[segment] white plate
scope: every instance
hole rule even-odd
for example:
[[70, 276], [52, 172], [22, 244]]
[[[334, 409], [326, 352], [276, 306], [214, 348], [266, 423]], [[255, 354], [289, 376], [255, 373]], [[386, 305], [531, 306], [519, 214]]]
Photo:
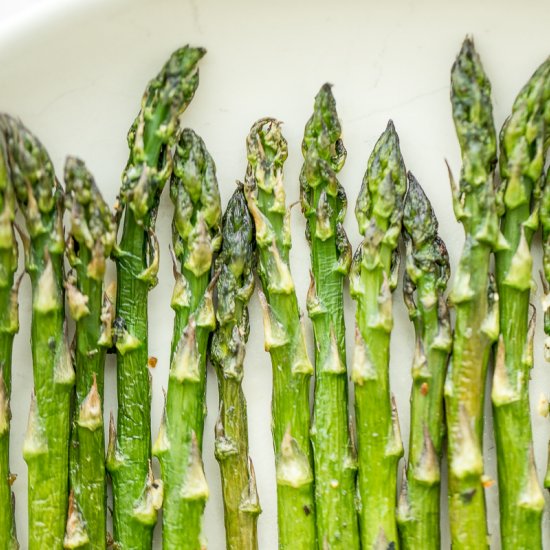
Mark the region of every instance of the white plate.
[[[458, 174], [460, 163], [448, 97], [450, 67], [466, 33], [472, 33], [493, 86], [496, 125], [500, 127], [519, 89], [548, 53], [549, 4], [543, 0], [508, 3], [496, 0], [448, 2], [434, 0], [381, 2], [325, 1], [236, 2], [156, 0], [118, 0], [113, 2], [47, 3], [31, 16], [19, 18], [16, 25], [0, 26], [0, 109], [21, 117], [48, 148], [59, 175], [67, 152], [81, 156], [93, 171], [106, 199], [113, 204], [127, 156], [126, 132], [137, 111], [144, 86], [175, 48], [186, 43], [205, 46], [209, 52], [201, 63], [201, 85], [183, 121], [202, 135], [216, 162], [224, 206], [233, 190], [235, 179], [243, 177], [246, 162], [244, 140], [253, 121], [268, 114], [283, 120], [290, 153], [285, 172], [288, 203], [298, 200], [298, 176], [302, 160], [300, 150], [303, 127], [311, 113], [314, 95], [325, 80], [333, 83], [349, 158], [340, 176], [351, 204], [345, 227], [355, 249], [360, 239], [352, 211], [369, 154], [390, 117], [395, 121], [407, 167], [413, 171], [431, 198], [441, 223], [441, 232], [456, 267], [464, 236], [454, 218], [444, 158]], [[270, 424], [271, 367], [269, 357], [263, 350], [263, 331], [256, 297], [251, 303], [251, 331], [244, 382], [249, 408], [251, 453], [255, 466], [263, 512], [259, 520], [260, 548], [276, 549], [276, 498]], [[15, 341], [12, 446], [12, 468], [16, 472], [17, 524], [22, 548], [26, 548], [26, 465], [20, 456], [32, 385], [29, 326], [30, 322], [29, 285], [26, 280], [21, 289], [21, 330]], [[169, 305], [172, 282], [169, 254], [171, 205], [165, 192], [157, 225], [162, 248], [160, 283], [150, 296], [150, 353], [160, 359], [154, 372], [153, 433], [157, 432], [163, 387], [167, 384], [172, 315]], [[391, 377], [398, 404], [403, 439], [408, 446], [410, 369], [414, 334], [398, 288], [395, 295], [395, 325], [392, 342]], [[205, 429], [204, 461], [211, 492], [204, 520], [210, 549], [224, 549], [223, 515], [218, 468], [213, 455], [213, 426], [218, 408], [215, 374], [209, 371], [208, 414]], [[543, 479], [550, 425], [535, 412], [540, 395], [550, 389], [550, 375], [542, 355], [542, 325], [539, 321], [536, 336], [536, 359], [531, 390], [536, 455], [539, 475]], [[304, 221], [297, 207], [293, 215], [292, 267], [300, 303], [305, 307], [309, 253], [304, 236]], [[492, 541], [498, 549], [497, 486], [487, 490]], [[108, 360], [106, 411], [116, 408], [114, 359]], [[486, 473], [496, 477], [493, 437], [486, 435]], [[348, 347], [351, 348], [354, 306], [347, 299]], [[540, 267], [540, 239], [535, 239], [536, 270]], [[550, 539], [547, 511], [544, 519], [545, 539]], [[448, 526], [444, 518], [444, 546], [448, 548]], [[541, 322], [540, 292], [534, 298]]]

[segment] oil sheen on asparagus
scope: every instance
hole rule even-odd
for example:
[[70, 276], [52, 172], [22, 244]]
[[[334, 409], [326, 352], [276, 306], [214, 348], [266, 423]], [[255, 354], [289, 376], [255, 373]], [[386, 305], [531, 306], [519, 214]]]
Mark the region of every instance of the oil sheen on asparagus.
[[70, 230], [66, 254], [74, 271], [66, 282], [69, 311], [76, 324], [75, 338], [76, 400], [74, 405], [70, 457], [70, 471], [71, 491], [65, 541], [65, 547], [99, 550], [106, 548], [106, 489], [104, 428], [103, 421], [104, 371], [106, 351], [111, 345], [112, 306], [104, 292], [104, 278], [106, 265], [116, 238], [113, 215], [84, 163], [75, 157], [68, 157], [65, 166], [65, 178], [66, 188], [65, 205], [70, 214]]
[[248, 210], [243, 190], [239, 186], [232, 196], [223, 217], [223, 237], [221, 251], [216, 264], [218, 274], [217, 289], [218, 300], [216, 313], [218, 325], [213, 337], [211, 349], [212, 361], [217, 372], [219, 393], [219, 414], [215, 430], [215, 454], [220, 466], [225, 517], [226, 544], [227, 550], [254, 550], [258, 549], [257, 530], [257, 517], [261, 511], [256, 486], [256, 481], [248, 447], [248, 428], [246, 402], [242, 387], [243, 371], [246, 344], [249, 332], [248, 303], [254, 288], [254, 230], [253, 221]]
[[114, 337], [117, 351], [117, 383], [118, 405], [117, 429], [111, 421], [107, 464], [113, 483], [114, 507], [113, 521], [115, 542], [121, 550], [151, 549], [152, 532], [162, 500], [162, 484], [154, 478], [151, 468], [151, 423], [150, 419], [151, 395], [148, 349], [147, 297], [149, 290], [157, 283], [158, 247], [154, 233], [155, 220], [161, 192], [171, 173], [171, 161], [168, 149], [174, 142], [179, 117], [192, 99], [198, 84], [198, 62], [205, 52], [198, 48], [184, 47], [174, 52], [157, 77], [150, 81], [143, 96], [141, 109], [128, 134], [129, 158], [123, 177], [119, 208], [119, 217], [123, 215], [122, 235], [114, 253], [117, 264], [117, 299]]
[[309, 435], [310, 429], [309, 390], [313, 367], [307, 355], [304, 332], [294, 286], [289, 267], [289, 251], [291, 246], [290, 213], [286, 206], [283, 179], [283, 164], [287, 157], [287, 143], [281, 133], [280, 122], [265, 117], [253, 125], [247, 139], [248, 164], [245, 182], [245, 193], [249, 209], [254, 220], [258, 253], [258, 271], [263, 291], [259, 295], [263, 312], [265, 349], [271, 353], [273, 380], [272, 411], [272, 429], [276, 462], [279, 544], [281, 550], [303, 550], [316, 548], [316, 538], [313, 475], [313, 460]]
[[174, 271], [176, 282], [171, 305], [175, 311], [175, 318], [166, 408], [159, 435], [156, 441], [154, 451], [161, 464], [165, 493], [163, 512], [163, 545], [166, 550], [174, 548], [194, 550], [204, 547], [201, 536], [202, 517], [209, 490], [204, 475], [201, 453], [205, 413], [206, 357], [209, 334], [215, 327], [211, 273], [213, 258], [220, 245], [221, 206], [214, 163], [201, 138], [191, 130], [185, 128], [179, 137], [174, 156], [173, 172], [170, 184], [170, 195], [175, 208], [173, 221]]
[[398, 241], [401, 231], [403, 211], [403, 200], [406, 188], [406, 173], [395, 128], [390, 120], [370, 156], [355, 210], [360, 232], [364, 238], [354, 257], [350, 277], [350, 292], [357, 303], [356, 318], [357, 323], [355, 349], [352, 367], [352, 379], [355, 385], [355, 406], [357, 430], [359, 525], [362, 548], [399, 548], [396, 520], [397, 465], [403, 452], [396, 407], [389, 386], [389, 364], [390, 336], [393, 324], [392, 292], [397, 283], [398, 263]]
[[503, 245], [499, 232], [494, 183], [494, 172], [496, 161], [496, 137], [493, 120], [490, 84], [471, 39], [466, 38], [451, 71], [451, 99], [454, 121], [462, 156], [462, 167], [458, 187], [451, 178], [455, 216], [464, 225], [465, 243], [449, 298], [455, 309], [456, 317], [452, 356], [445, 387], [449, 464], [449, 507], [452, 545], [454, 549], [484, 549], [488, 546], [484, 488], [482, 446], [484, 394], [488, 361], [493, 343], [497, 340], [499, 331], [498, 298], [494, 284], [489, 276], [491, 253]]
[[306, 125], [302, 148], [304, 163], [300, 177], [302, 210], [307, 220], [306, 235], [311, 248], [312, 278], [307, 305], [314, 326], [316, 375], [315, 384], [314, 419], [311, 433], [314, 455], [317, 536], [321, 546], [327, 549], [341, 548], [349, 550], [360, 547], [355, 502], [356, 466], [349, 429], [348, 397], [343, 300], [343, 284], [351, 263], [351, 250], [343, 225], [347, 204], [346, 193], [335, 176], [345, 162], [346, 152], [341, 139], [341, 129], [330, 85], [325, 83], [315, 98], [314, 113]]
[[24, 215], [28, 236], [22, 239], [25, 247], [26, 269], [30, 276], [32, 288], [31, 346], [33, 361], [34, 391], [31, 400], [28, 426], [22, 453], [28, 465], [28, 546], [29, 550], [60, 549], [63, 545], [67, 512], [70, 400], [75, 378], [65, 329], [63, 256], [65, 247], [62, 222], [63, 212], [63, 193], [55, 175], [52, 163], [44, 147], [32, 133], [18, 121], [3, 115], [0, 123], [7, 139], [11, 173], [19, 206]]
[[404, 473], [398, 511], [398, 518], [402, 548], [409, 550], [422, 549], [427, 550], [440, 548], [441, 541], [440, 524], [440, 487], [441, 475], [440, 466], [445, 428], [443, 395], [445, 378], [452, 341], [449, 313], [444, 294], [446, 289], [450, 271], [448, 254], [445, 245], [438, 235], [438, 223], [431, 205], [418, 181], [409, 173], [409, 184], [404, 206], [403, 226], [406, 245], [406, 267], [403, 286], [405, 302], [415, 328], [416, 345], [412, 368], [411, 414], [408, 465]]

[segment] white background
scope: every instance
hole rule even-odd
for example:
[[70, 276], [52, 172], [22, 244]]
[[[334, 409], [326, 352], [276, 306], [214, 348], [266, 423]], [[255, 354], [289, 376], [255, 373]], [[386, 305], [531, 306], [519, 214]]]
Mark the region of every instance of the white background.
[[[459, 151], [454, 133], [449, 100], [449, 71], [466, 33], [472, 33], [493, 87], [495, 121], [499, 129], [519, 89], [550, 51], [548, 29], [550, 6], [547, 2], [401, 0], [392, 2], [354, 1], [213, 1], [129, 0], [82, 2], [24, 0], [22, 4], [0, 0], [0, 109], [19, 116], [37, 134], [49, 150], [59, 176], [67, 153], [79, 155], [87, 162], [110, 204], [114, 203], [127, 155], [125, 135], [136, 113], [145, 83], [156, 73], [174, 48], [187, 43], [207, 47], [208, 53], [201, 63], [201, 84], [183, 122], [201, 134], [215, 159], [224, 206], [234, 188], [234, 180], [243, 177], [246, 163], [244, 141], [252, 122], [267, 114], [283, 120], [290, 151], [285, 173], [288, 204], [298, 200], [298, 178], [301, 162], [300, 144], [304, 125], [310, 115], [315, 94], [326, 80], [333, 83], [349, 158], [340, 176], [351, 203], [345, 225], [355, 250], [360, 240], [352, 210], [373, 144], [391, 116], [398, 131], [407, 168], [413, 171], [432, 200], [455, 268], [463, 242], [463, 231], [454, 218], [444, 158], [458, 175]], [[276, 524], [274, 464], [270, 432], [271, 367], [269, 357], [263, 350], [263, 331], [256, 296], [251, 303], [251, 333], [245, 369], [244, 388], [249, 401], [250, 443], [263, 511], [258, 523], [261, 549], [276, 549]], [[26, 468], [21, 452], [32, 385], [29, 284], [26, 279], [21, 289], [21, 329], [14, 346], [12, 469], [16, 472], [17, 524], [22, 549], [26, 547]], [[168, 306], [173, 280], [167, 247], [170, 239], [171, 204], [165, 192], [157, 225], [162, 249], [160, 283], [150, 294], [150, 354], [160, 359], [154, 372], [153, 433], [158, 429], [163, 389], [166, 385], [173, 314]], [[414, 337], [398, 287], [395, 296], [395, 325], [392, 342], [391, 381], [397, 398], [403, 438], [408, 447], [410, 371]], [[223, 513], [217, 464], [213, 456], [213, 427], [218, 406], [215, 374], [209, 370], [207, 419], [205, 429], [204, 461], [211, 492], [205, 515], [205, 531], [211, 549], [224, 549]], [[536, 412], [541, 393], [548, 393], [550, 377], [542, 356], [542, 318], [539, 292], [533, 299], [540, 313], [536, 337], [536, 359], [531, 390], [536, 455], [540, 480], [544, 475], [550, 423]], [[294, 245], [291, 260], [300, 303], [305, 310], [309, 258], [302, 215], [297, 207], [292, 217]], [[497, 485], [487, 490], [492, 547], [499, 548]], [[115, 362], [107, 360], [106, 411], [115, 410]], [[488, 418], [485, 461], [487, 474], [496, 477], [494, 443]], [[354, 305], [347, 296], [348, 347], [351, 353]], [[540, 269], [540, 238], [534, 240], [535, 269]], [[448, 547], [447, 517], [443, 519], [444, 547]], [[544, 536], [549, 541], [548, 510], [544, 519]], [[312, 329], [307, 321], [310, 346]]]

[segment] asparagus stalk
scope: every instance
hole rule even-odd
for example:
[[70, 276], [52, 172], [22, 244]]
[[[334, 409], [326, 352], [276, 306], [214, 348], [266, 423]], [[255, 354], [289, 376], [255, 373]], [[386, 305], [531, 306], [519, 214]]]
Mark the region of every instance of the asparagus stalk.
[[249, 334], [249, 322], [247, 305], [254, 288], [253, 262], [254, 256], [254, 233], [253, 222], [248, 211], [243, 191], [240, 186], [234, 193], [229, 202], [223, 218], [223, 238], [221, 251], [216, 265], [219, 275], [217, 286], [218, 305], [216, 314], [218, 325], [212, 340], [212, 360], [217, 372], [219, 392], [219, 415], [215, 430], [216, 434], [215, 454], [220, 466], [225, 517], [226, 545], [228, 550], [254, 550], [258, 549], [257, 532], [257, 518], [261, 510], [257, 493], [255, 476], [248, 450], [248, 434], [246, 402], [242, 388], [243, 368], [246, 342]]
[[[540, 222], [542, 229], [543, 259], [543, 269], [542, 280], [544, 293], [542, 303], [544, 314], [544, 329], [545, 333], [544, 348], [544, 354], [546, 362], [550, 361], [550, 289], [549, 285], [550, 277], [550, 167], [545, 173], [540, 204]], [[550, 443], [549, 441], [548, 452], [547, 467], [544, 480], [544, 487], [550, 491]], [[550, 112], [547, 106], [546, 112]]]
[[427, 550], [440, 548], [440, 465], [445, 428], [443, 398], [444, 382], [452, 341], [449, 314], [444, 295], [450, 271], [448, 254], [445, 245], [438, 235], [438, 223], [431, 205], [418, 182], [410, 172], [408, 178], [409, 184], [404, 206], [403, 225], [407, 252], [406, 269], [403, 286], [404, 297], [416, 334], [416, 349], [412, 369], [411, 415], [408, 466], [404, 476], [398, 511], [398, 518], [401, 540], [403, 548], [412, 550], [421, 548]]
[[399, 139], [391, 121], [377, 142], [369, 160], [355, 209], [360, 232], [365, 237], [353, 259], [350, 277], [350, 293], [357, 303], [356, 317], [357, 323], [355, 350], [352, 366], [352, 380], [355, 385], [355, 406], [357, 427], [359, 519], [362, 548], [398, 548], [396, 517], [397, 467], [403, 452], [396, 407], [389, 386], [389, 362], [390, 336], [393, 323], [392, 304], [392, 292], [397, 283], [398, 261], [398, 239], [401, 231], [403, 200], [406, 188], [406, 172], [399, 146]]
[[117, 378], [118, 408], [117, 431], [111, 421], [109, 444], [106, 463], [113, 482], [114, 508], [114, 539], [120, 549], [151, 548], [153, 528], [162, 499], [162, 484], [152, 476], [150, 420], [151, 393], [147, 343], [147, 296], [150, 288], [156, 284], [158, 265], [158, 247], [154, 233], [155, 219], [161, 192], [171, 172], [171, 163], [168, 149], [173, 143], [179, 117], [191, 100], [198, 84], [197, 62], [206, 53], [202, 49], [185, 47], [174, 52], [157, 77], [149, 83], [143, 97], [141, 110], [128, 133], [130, 156], [123, 177], [119, 209], [119, 216], [124, 215], [122, 235], [115, 253], [118, 274], [115, 331], [117, 354]]
[[265, 117], [253, 125], [247, 139], [248, 164], [245, 182], [245, 194], [250, 212], [254, 220], [258, 253], [258, 271], [263, 290], [259, 295], [264, 317], [265, 349], [271, 353], [273, 380], [272, 411], [272, 429], [276, 459], [279, 541], [279, 548], [296, 550], [316, 548], [312, 453], [309, 436], [310, 425], [309, 390], [313, 368], [307, 354], [303, 329], [294, 286], [289, 267], [289, 252], [291, 244], [290, 223], [290, 211], [286, 209], [283, 179], [283, 164], [287, 157], [287, 144], [280, 130], [280, 122]]
[[154, 451], [160, 461], [165, 489], [163, 517], [163, 544], [165, 549], [201, 549], [201, 533], [202, 517], [209, 489], [203, 471], [201, 453], [205, 411], [206, 353], [209, 334], [215, 327], [215, 317], [212, 298], [211, 269], [214, 254], [220, 246], [221, 208], [214, 163], [203, 142], [192, 130], [186, 129], [181, 134], [176, 148], [170, 194], [175, 207], [173, 226], [174, 254], [181, 266], [181, 271], [174, 265], [176, 283], [171, 305], [176, 312], [172, 345], [171, 362], [165, 413]]
[[351, 262], [351, 250], [343, 225], [347, 202], [345, 192], [335, 176], [345, 163], [346, 151], [340, 138], [341, 129], [330, 84], [325, 84], [315, 98], [314, 112], [306, 126], [302, 149], [305, 160], [300, 177], [302, 210], [307, 220], [306, 235], [311, 248], [312, 280], [308, 300], [308, 311], [314, 325], [316, 374], [313, 425], [311, 433], [314, 454], [317, 537], [323, 548], [359, 548], [359, 538], [355, 502], [356, 463], [350, 452], [352, 446], [349, 429], [348, 397], [343, 304], [343, 283]]
[[[543, 258], [543, 266], [542, 281], [544, 293], [542, 303], [544, 314], [544, 330], [546, 335], [544, 343], [544, 352], [546, 361], [550, 361], [550, 289], [548, 283], [550, 280], [550, 170], [547, 170], [545, 176], [542, 177], [542, 193], [539, 199], [540, 203], [540, 223], [542, 230]], [[550, 79], [547, 79], [543, 94], [544, 98], [544, 106], [545, 144], [544, 142], [545, 152], [548, 145], [550, 134]], [[544, 487], [550, 490], [550, 444], [549, 449], [546, 475], [544, 481]], [[538, 188], [536, 186], [534, 190], [535, 199], [537, 199]]]
[[75, 157], [68, 157], [65, 166], [66, 197], [65, 206], [70, 213], [71, 225], [67, 248], [69, 261], [76, 275], [69, 278], [66, 285], [70, 313], [76, 323], [75, 343], [76, 399], [73, 414], [70, 478], [72, 490], [72, 508], [80, 514], [69, 514], [64, 546], [71, 548], [78, 539], [80, 547], [98, 550], [106, 547], [106, 502], [105, 455], [103, 420], [104, 370], [106, 351], [112, 344], [111, 332], [112, 308], [108, 298], [104, 296], [104, 277], [107, 259], [111, 253], [116, 237], [114, 220], [111, 212], [84, 163]]
[[501, 230], [509, 247], [496, 254], [496, 276], [498, 287], [501, 324], [499, 347], [493, 382], [492, 396], [498, 464], [501, 539], [503, 549], [531, 549], [542, 548], [541, 520], [544, 507], [544, 499], [538, 480], [533, 454], [528, 383], [533, 362], [534, 315], [529, 314], [533, 262], [530, 251], [532, 236], [539, 226], [538, 205], [535, 197], [539, 195], [545, 155], [545, 89], [550, 82], [550, 58], [540, 66], [516, 98], [510, 117], [506, 120], [500, 135], [500, 164], [501, 184], [499, 190], [502, 199]]
[[451, 537], [453, 549], [467, 549], [486, 548], [488, 544], [485, 505], [482, 449], [483, 409], [487, 365], [492, 345], [497, 339], [499, 330], [498, 296], [489, 275], [491, 252], [502, 246], [498, 225], [493, 177], [496, 160], [496, 138], [493, 120], [489, 82], [470, 38], [466, 38], [452, 69], [451, 78], [451, 99], [454, 121], [462, 155], [462, 167], [459, 186], [455, 185], [451, 177], [454, 210], [465, 231], [465, 244], [449, 298], [457, 311], [451, 363], [447, 376], [445, 391], [448, 437], [449, 469], [449, 494]]
[[25, 219], [30, 239], [25, 238], [26, 267], [31, 279], [33, 297], [31, 331], [31, 342], [33, 361], [34, 387], [27, 431], [22, 453], [28, 465], [29, 549], [62, 548], [67, 510], [69, 433], [70, 421], [70, 399], [75, 377], [64, 327], [63, 266], [64, 239], [62, 222], [63, 206], [63, 195], [50, 159], [42, 144], [20, 122], [3, 115], [1, 123], [7, 140], [10, 169], [18, 202]]
[[13, 479], [9, 466], [10, 410], [12, 347], [14, 335], [18, 330], [18, 304], [17, 300], [18, 282], [13, 282], [18, 262], [18, 249], [14, 234], [15, 194], [8, 164], [7, 144], [4, 135], [0, 131], [0, 267], [0, 325], [0, 550], [14, 550], [19, 548], [16, 537], [13, 498], [11, 487]]

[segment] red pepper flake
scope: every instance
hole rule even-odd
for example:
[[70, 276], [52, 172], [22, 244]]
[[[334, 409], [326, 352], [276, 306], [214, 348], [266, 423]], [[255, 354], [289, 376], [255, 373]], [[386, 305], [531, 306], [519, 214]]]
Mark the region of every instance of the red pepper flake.
[[428, 393], [429, 387], [427, 382], [425, 382], [421, 384], [420, 391], [423, 396], [426, 396]]
[[481, 481], [484, 488], [487, 489], [491, 487], [495, 484], [495, 481], [489, 477], [484, 475], [484, 476], [481, 477]]
[[153, 368], [155, 368], [157, 364], [158, 361], [156, 357], [152, 356], [148, 358], [148, 367]]

